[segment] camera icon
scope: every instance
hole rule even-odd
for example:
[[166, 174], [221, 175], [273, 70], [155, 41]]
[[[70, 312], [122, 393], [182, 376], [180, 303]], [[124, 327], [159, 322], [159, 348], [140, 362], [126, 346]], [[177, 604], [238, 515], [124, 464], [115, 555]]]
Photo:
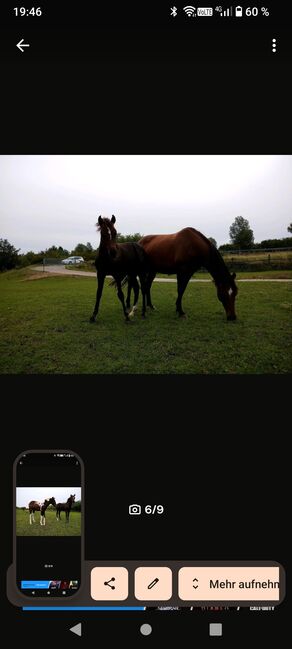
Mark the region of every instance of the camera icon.
[[137, 504], [133, 504], [129, 506], [129, 514], [132, 515], [140, 515], [141, 513], [141, 506]]

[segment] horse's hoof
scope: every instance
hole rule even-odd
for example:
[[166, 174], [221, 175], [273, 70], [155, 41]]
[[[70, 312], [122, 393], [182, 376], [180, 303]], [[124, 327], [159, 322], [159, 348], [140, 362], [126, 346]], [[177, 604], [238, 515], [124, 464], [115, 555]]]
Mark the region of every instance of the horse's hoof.
[[95, 318], [96, 317], [92, 316], [90, 318], [90, 323], [94, 323], [95, 322]]
[[146, 319], [146, 315], [144, 314], [141, 315], [141, 316], [144, 321]]

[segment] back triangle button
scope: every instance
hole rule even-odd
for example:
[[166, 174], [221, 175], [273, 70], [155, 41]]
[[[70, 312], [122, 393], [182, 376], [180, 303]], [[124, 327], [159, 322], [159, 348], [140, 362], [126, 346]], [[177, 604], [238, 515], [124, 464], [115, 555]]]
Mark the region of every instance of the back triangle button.
[[79, 623], [69, 629], [72, 632], [77, 635], [81, 637], [82, 633], [82, 627], [81, 623]]

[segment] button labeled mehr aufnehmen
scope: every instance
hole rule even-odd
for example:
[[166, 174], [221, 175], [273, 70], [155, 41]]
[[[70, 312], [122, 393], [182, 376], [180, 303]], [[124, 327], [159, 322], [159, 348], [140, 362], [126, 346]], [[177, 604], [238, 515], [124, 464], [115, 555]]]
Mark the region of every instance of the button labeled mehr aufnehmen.
[[179, 596], [182, 601], [188, 601], [278, 601], [280, 596], [279, 571], [279, 567], [184, 567], [179, 570]]

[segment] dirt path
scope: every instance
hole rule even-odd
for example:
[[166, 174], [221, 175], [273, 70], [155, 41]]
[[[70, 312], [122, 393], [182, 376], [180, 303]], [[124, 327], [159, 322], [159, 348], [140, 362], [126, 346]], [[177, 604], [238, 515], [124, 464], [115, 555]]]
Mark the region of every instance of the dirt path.
[[[93, 272], [73, 270], [67, 270], [64, 266], [60, 265], [52, 266], [54, 265], [45, 267], [45, 272], [43, 272], [43, 266], [31, 266], [30, 269], [43, 275], [46, 273], [51, 273], [55, 275], [67, 275], [89, 277], [95, 278], [97, 273]], [[273, 279], [260, 278], [256, 279], [238, 279], [237, 282], [292, 282], [292, 279]], [[176, 278], [157, 278], [153, 281], [163, 283], [176, 283]], [[191, 279], [190, 282], [194, 283], [199, 282], [211, 282], [211, 279]]]

